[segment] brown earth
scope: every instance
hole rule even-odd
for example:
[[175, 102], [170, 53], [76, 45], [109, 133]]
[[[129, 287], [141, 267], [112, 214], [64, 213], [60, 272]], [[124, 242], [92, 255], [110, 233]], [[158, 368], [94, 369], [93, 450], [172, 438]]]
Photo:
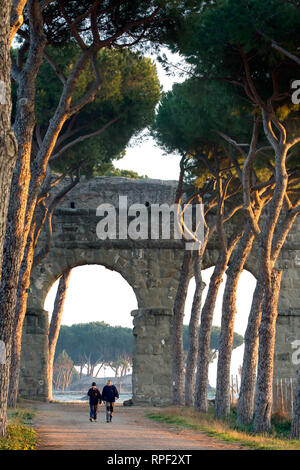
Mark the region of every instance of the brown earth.
[[239, 449], [243, 447], [211, 438], [202, 433], [168, 425], [158, 423], [146, 417], [147, 412], [158, 411], [158, 408], [142, 407], [125, 407], [116, 405], [112, 423], [106, 423], [105, 416], [105, 409], [103, 405], [99, 406], [98, 421], [94, 422], [89, 422], [89, 409], [88, 404], [40, 403], [35, 402], [33, 406], [37, 411], [32, 424], [39, 436], [39, 450], [142, 450], [216, 450]]

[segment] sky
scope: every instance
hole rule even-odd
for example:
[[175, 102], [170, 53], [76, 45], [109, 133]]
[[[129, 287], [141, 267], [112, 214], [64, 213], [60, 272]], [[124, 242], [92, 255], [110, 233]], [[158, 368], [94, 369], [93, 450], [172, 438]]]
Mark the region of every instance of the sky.
[[[180, 159], [179, 155], [169, 154], [171, 155], [165, 155], [163, 151], [156, 146], [154, 140], [149, 136], [141, 145], [128, 148], [125, 157], [121, 160], [115, 161], [114, 164], [118, 169], [128, 169], [136, 171], [139, 175], [146, 175], [150, 178], [169, 180], [177, 180], [179, 175], [179, 163]], [[155, 60], [159, 79], [164, 91], [166, 92], [172, 89], [173, 84], [176, 82], [182, 82], [184, 78], [175, 73], [174, 77], [168, 76], [159, 62]], [[175, 64], [180, 60], [180, 56], [176, 54], [172, 54], [165, 49], [162, 52], [167, 56], [171, 63]], [[149, 56], [154, 60], [156, 59], [152, 56]]]
[[[96, 321], [103, 321], [113, 326], [118, 325], [126, 327], [132, 327], [132, 319], [130, 312], [137, 308], [137, 302], [133, 290], [119, 273], [108, 270], [102, 266], [91, 265], [74, 268], [72, 271], [63, 314], [62, 324], [67, 325], [78, 323]], [[179, 163], [180, 157], [176, 155], [165, 155], [162, 150], [156, 147], [153, 139], [148, 138], [140, 145], [133, 145], [128, 148], [124, 158], [115, 162], [116, 168], [133, 170], [142, 175], [146, 175], [150, 178], [168, 180], [177, 180], [179, 173]], [[236, 333], [244, 334], [253, 293], [255, 286], [255, 279], [249, 272], [244, 271], [239, 282], [235, 328]], [[179, 82], [184, 79], [180, 77], [170, 77], [166, 75], [161, 65], [157, 63], [158, 75], [164, 91], [170, 90], [174, 82]], [[231, 369], [231, 373], [235, 376], [238, 372], [238, 368], [242, 363], [244, 345], [233, 351]], [[193, 278], [190, 283], [187, 300], [184, 323], [188, 324], [191, 308], [195, 283]], [[221, 286], [217, 302], [213, 324], [217, 326], [221, 326], [221, 317], [222, 297], [224, 282]], [[52, 312], [57, 286], [57, 282], [52, 286], [45, 303], [45, 310]], [[217, 358], [210, 367], [209, 376], [210, 384], [215, 387]], [[208, 287], [213, 268], [209, 268], [203, 272], [203, 279]], [[178, 57], [165, 51], [172, 62], [178, 61]], [[207, 291], [207, 287], [204, 293], [204, 299]]]

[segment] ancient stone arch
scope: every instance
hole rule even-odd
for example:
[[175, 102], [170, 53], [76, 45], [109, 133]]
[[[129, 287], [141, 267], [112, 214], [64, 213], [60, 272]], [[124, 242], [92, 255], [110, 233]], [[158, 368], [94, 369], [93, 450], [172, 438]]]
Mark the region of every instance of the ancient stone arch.
[[[48, 375], [47, 370], [48, 348], [48, 312], [44, 311], [44, 303], [48, 292], [52, 285], [67, 269], [86, 264], [98, 264], [120, 273], [133, 289], [138, 303], [138, 309], [132, 312], [134, 326], [133, 379], [133, 398], [136, 403], [170, 404], [172, 392], [171, 361], [171, 333], [172, 311], [183, 253], [181, 241], [172, 239], [144, 240], [120, 239], [112, 240], [99, 240], [96, 235], [96, 227], [99, 219], [96, 215], [96, 208], [103, 203], [109, 203], [118, 208], [119, 196], [127, 196], [129, 206], [135, 202], [149, 207], [153, 204], [174, 204], [177, 183], [173, 181], [149, 180], [135, 180], [120, 178], [97, 177], [92, 180], [84, 180], [69, 193], [56, 211], [53, 220], [53, 236], [50, 252], [40, 265], [33, 271], [26, 318], [24, 323], [20, 388], [20, 396], [48, 400]], [[295, 375], [296, 367], [291, 360], [293, 350], [290, 342], [300, 337], [300, 310], [299, 306], [300, 266], [299, 225], [295, 225], [284, 248], [280, 262], [284, 270], [284, 276], [280, 301], [276, 353], [276, 372], [285, 377]], [[206, 253], [204, 268], [214, 265], [218, 252], [213, 241]], [[245, 268], [255, 275], [256, 270], [256, 251], [255, 246]], [[43, 246], [46, 234], [43, 231], [38, 245]]]

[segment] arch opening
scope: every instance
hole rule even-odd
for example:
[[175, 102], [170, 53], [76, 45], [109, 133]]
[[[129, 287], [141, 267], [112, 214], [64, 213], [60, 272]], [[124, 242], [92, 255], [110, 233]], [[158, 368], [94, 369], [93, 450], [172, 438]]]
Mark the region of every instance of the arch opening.
[[[76, 266], [72, 269], [64, 305], [61, 325], [62, 329], [58, 339], [55, 360], [57, 365], [54, 369], [53, 392], [53, 399], [60, 401], [81, 401], [93, 381], [95, 381], [101, 391], [109, 377], [113, 380], [120, 392], [120, 402], [130, 399], [132, 395], [132, 351], [133, 341], [131, 312], [137, 308], [137, 301], [135, 293], [127, 281], [117, 272], [97, 264]], [[61, 378], [59, 383], [57, 377], [62, 353], [64, 349], [73, 362], [75, 369], [66, 391], [60, 389], [65, 387]], [[49, 312], [49, 323], [52, 315], [59, 280], [57, 279], [49, 290], [44, 303], [44, 309]], [[76, 349], [68, 342], [68, 338], [71, 333], [81, 335], [86, 338], [85, 346]], [[73, 325], [84, 324], [84, 332], [80, 330]]]

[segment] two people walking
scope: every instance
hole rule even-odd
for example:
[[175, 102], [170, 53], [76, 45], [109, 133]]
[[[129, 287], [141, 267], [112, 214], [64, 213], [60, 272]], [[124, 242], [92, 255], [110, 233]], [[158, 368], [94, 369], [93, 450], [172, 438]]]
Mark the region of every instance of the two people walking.
[[98, 405], [102, 403], [106, 404], [106, 419], [107, 423], [111, 422], [112, 420], [114, 408], [115, 400], [119, 398], [119, 394], [117, 388], [113, 385], [111, 380], [108, 380], [107, 385], [102, 389], [102, 395], [97, 387], [95, 382], [93, 382], [91, 387], [88, 392], [90, 407], [90, 421], [97, 421], [97, 415]]

